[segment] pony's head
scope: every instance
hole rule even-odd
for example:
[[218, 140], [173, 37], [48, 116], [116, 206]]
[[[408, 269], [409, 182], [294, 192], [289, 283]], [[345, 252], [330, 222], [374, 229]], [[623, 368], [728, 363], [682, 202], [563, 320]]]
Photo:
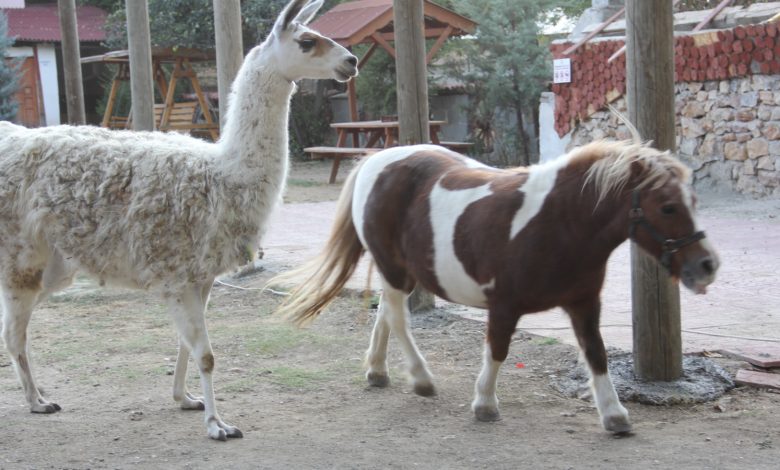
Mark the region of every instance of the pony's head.
[[303, 78], [316, 79], [334, 79], [344, 82], [357, 75], [357, 58], [342, 46], [306, 27], [322, 5], [324, 0], [292, 0], [284, 9], [276, 21], [267, 43], [276, 59], [280, 74], [292, 82]]
[[675, 277], [681, 280], [684, 286], [696, 293], [704, 293], [708, 285], [714, 281], [719, 264], [717, 255], [698, 226], [695, 216], [696, 199], [690, 184], [690, 170], [668, 152], [663, 152], [635, 141], [631, 142], [599, 142], [590, 145], [602, 147], [600, 152], [608, 156], [595, 161], [589, 168], [586, 181], [595, 184], [600, 201], [612, 194], [626, 201], [620, 206], [628, 211], [628, 236], [642, 248], [653, 256]]

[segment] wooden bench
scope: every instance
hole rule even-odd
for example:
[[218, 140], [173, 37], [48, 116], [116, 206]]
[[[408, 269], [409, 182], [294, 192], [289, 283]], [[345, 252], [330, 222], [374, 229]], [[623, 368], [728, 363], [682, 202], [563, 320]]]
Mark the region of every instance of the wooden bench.
[[154, 104], [154, 117], [156, 125], [160, 131], [177, 131], [189, 134], [197, 132], [209, 134], [214, 141], [218, 136], [219, 125], [215, 123], [210, 123], [196, 122], [199, 101], [175, 102], [169, 116], [168, 121], [164, 126], [162, 123], [162, 118], [165, 104]]
[[340, 147], [317, 146], [304, 148], [305, 152], [310, 154], [312, 159], [320, 159], [333, 158], [333, 164], [329, 180], [329, 184], [335, 183], [341, 160], [345, 158], [357, 158], [372, 154], [382, 149], [368, 148]]
[[447, 141], [443, 141], [438, 144], [451, 150], [461, 153], [464, 153], [470, 149], [474, 144], [470, 142], [459, 142]]

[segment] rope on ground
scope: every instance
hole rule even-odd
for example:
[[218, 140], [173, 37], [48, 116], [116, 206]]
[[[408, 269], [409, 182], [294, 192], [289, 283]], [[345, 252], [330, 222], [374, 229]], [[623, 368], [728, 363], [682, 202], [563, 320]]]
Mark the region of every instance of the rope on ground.
[[245, 287], [239, 286], [227, 283], [223, 281], [219, 280], [215, 280], [215, 282], [223, 286], [240, 290], [251, 291], [263, 291], [268, 292], [274, 295], [281, 296], [289, 296], [290, 294], [286, 292], [279, 291], [266, 287], [267, 288]]

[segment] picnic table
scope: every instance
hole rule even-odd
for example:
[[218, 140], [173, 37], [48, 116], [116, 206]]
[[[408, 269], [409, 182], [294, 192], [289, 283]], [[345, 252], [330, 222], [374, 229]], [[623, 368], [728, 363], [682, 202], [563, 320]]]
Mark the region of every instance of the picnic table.
[[[367, 156], [384, 148], [388, 148], [398, 145], [399, 120], [371, 120], [367, 121], [343, 122], [333, 123], [329, 125], [338, 132], [337, 145], [333, 147], [324, 146], [310, 147], [303, 149], [314, 159], [333, 158], [333, 163], [329, 183], [333, 184], [336, 180], [337, 173], [342, 159]], [[457, 150], [464, 150], [472, 144], [459, 142], [440, 142], [439, 135], [442, 126], [447, 121], [433, 120], [429, 121], [431, 141], [434, 144], [440, 145]]]

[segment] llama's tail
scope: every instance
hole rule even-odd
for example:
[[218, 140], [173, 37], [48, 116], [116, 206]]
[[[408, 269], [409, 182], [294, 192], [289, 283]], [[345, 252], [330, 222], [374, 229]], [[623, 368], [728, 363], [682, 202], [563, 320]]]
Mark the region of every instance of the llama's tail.
[[351, 173], [346, 181], [338, 201], [336, 217], [327, 243], [321, 254], [300, 267], [277, 276], [268, 281], [268, 285], [299, 283], [276, 313], [300, 326], [308, 324], [327, 307], [339, 293], [355, 271], [359, 261], [365, 250], [360, 241], [353, 223], [351, 211], [355, 182], [361, 163]]

